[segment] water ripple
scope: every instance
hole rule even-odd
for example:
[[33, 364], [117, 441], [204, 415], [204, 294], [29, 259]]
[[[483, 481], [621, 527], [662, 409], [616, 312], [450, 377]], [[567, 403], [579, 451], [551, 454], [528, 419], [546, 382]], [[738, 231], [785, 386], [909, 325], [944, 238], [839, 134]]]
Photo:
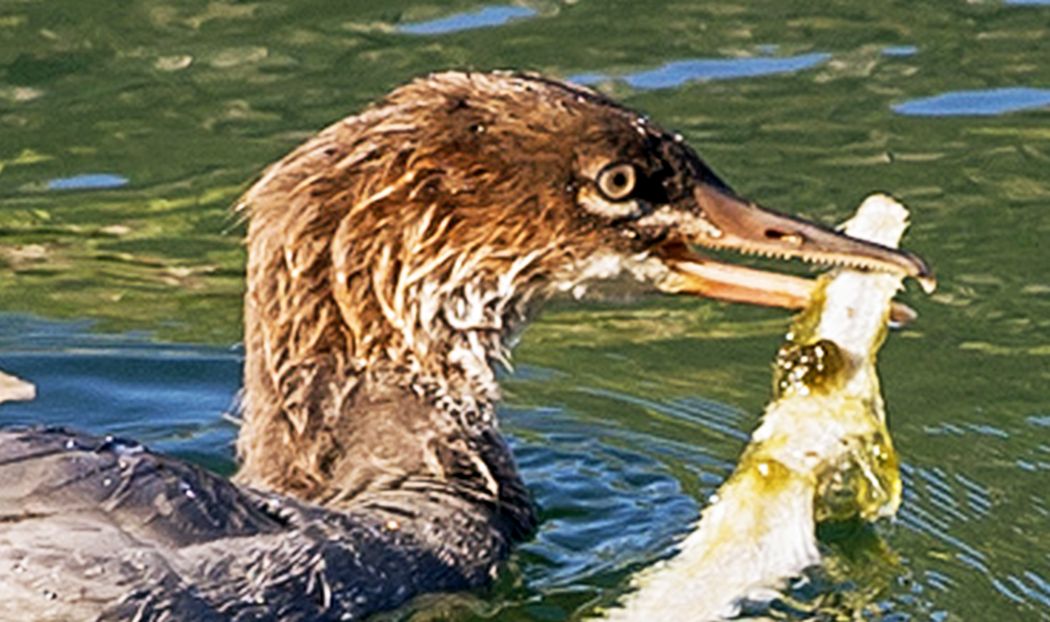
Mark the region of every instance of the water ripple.
[[727, 59], [694, 59], [669, 62], [655, 69], [642, 71], [618, 77], [600, 73], [586, 73], [570, 76], [569, 80], [582, 84], [595, 84], [612, 79], [621, 80], [633, 88], [646, 90], [676, 87], [691, 81], [707, 81], [737, 79], [795, 72], [814, 67], [826, 62], [831, 56], [826, 53], [810, 53], [789, 57], [758, 57]]
[[515, 6], [488, 6], [476, 11], [459, 13], [446, 17], [420, 22], [401, 24], [396, 28], [403, 33], [417, 35], [437, 35], [481, 28], [500, 26], [509, 22], [536, 16], [538, 11], [529, 7]]
[[918, 51], [917, 46], [911, 45], [895, 45], [893, 46], [887, 46], [882, 49], [882, 54], [886, 56], [899, 57], [903, 57], [915, 55]]
[[47, 182], [47, 189], [52, 190], [76, 190], [105, 189], [121, 187], [128, 184], [129, 180], [121, 175], [106, 173], [89, 173], [63, 178], [59, 178], [53, 179]]
[[0, 315], [0, 346], [4, 368], [38, 385], [38, 396], [33, 402], [4, 404], [2, 424], [69, 425], [96, 434], [119, 434], [149, 443], [154, 450], [198, 457], [210, 467], [223, 471], [232, 470], [232, 443], [235, 430], [223, 417], [232, 407], [239, 382], [241, 366], [239, 351], [208, 346], [156, 343], [139, 334], [111, 335], [88, 333], [86, 323], [53, 322], [18, 316]]
[[931, 97], [910, 100], [892, 107], [894, 112], [908, 116], [989, 116], [1050, 106], [1050, 89], [1020, 87], [977, 90], [955, 91]]

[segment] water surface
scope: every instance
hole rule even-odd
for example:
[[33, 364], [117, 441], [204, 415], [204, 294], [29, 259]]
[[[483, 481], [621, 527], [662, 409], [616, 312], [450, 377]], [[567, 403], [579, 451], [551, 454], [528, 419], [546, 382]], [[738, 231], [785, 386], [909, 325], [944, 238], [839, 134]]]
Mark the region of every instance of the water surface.
[[418, 22], [400, 24], [398, 30], [405, 33], [421, 35], [436, 35], [480, 28], [499, 26], [511, 21], [536, 15], [536, 10], [523, 6], [485, 6], [476, 11], [459, 13], [444, 17]]
[[[835, 223], [871, 191], [889, 191], [912, 207], [914, 226], [904, 242], [938, 267], [941, 289], [928, 299], [912, 287], [901, 296], [921, 313], [915, 326], [892, 336], [882, 355], [884, 390], [905, 476], [906, 498], [898, 521], [871, 531], [827, 530], [829, 569], [797, 583], [771, 615], [796, 620], [817, 609], [818, 619], [955, 620], [1037, 620], [1050, 618], [1050, 369], [1050, 113], [1040, 95], [1050, 86], [1050, 7], [1014, 3], [941, 1], [892, 5], [848, 2], [533, 2], [510, 5], [462, 1], [294, 2], [26, 0], [0, 6], [0, 366], [38, 383], [38, 401], [0, 407], [3, 422], [38, 421], [130, 436], [226, 473], [233, 469], [231, 407], [239, 386], [243, 227], [228, 208], [259, 170], [313, 132], [422, 72], [448, 68], [524, 68], [558, 76], [597, 76], [594, 84], [683, 134], [738, 191], [770, 205]], [[525, 334], [502, 412], [521, 466], [544, 513], [537, 539], [521, 547], [492, 591], [428, 603], [425, 608], [459, 620], [561, 620], [578, 618], [623, 590], [630, 571], [664, 556], [730, 470], [769, 393], [769, 365], [787, 318], [779, 312], [650, 295], [621, 301], [559, 302]], [[924, 100], [934, 114], [907, 114]]]
[[912, 100], [893, 106], [893, 110], [900, 114], [914, 116], [992, 116], [1033, 109], [1050, 108], [1050, 89], [1014, 87], [982, 90], [960, 91], [949, 92], [931, 97]]
[[679, 86], [692, 81], [701, 81], [724, 80], [773, 75], [799, 71], [820, 65], [829, 58], [829, 54], [811, 53], [792, 57], [748, 57], [729, 59], [694, 59], [673, 61], [652, 69], [635, 72], [619, 77], [608, 76], [601, 74], [580, 74], [568, 77], [579, 84], [593, 85], [609, 79], [619, 79], [635, 89], [661, 89]]

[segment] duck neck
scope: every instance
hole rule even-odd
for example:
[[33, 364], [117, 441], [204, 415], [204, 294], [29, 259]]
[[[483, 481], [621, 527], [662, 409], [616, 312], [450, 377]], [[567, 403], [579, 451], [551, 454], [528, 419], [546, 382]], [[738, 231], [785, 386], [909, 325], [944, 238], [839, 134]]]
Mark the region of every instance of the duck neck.
[[[509, 361], [509, 341], [525, 321], [530, 294], [480, 276], [440, 295], [437, 285], [424, 280], [386, 301], [375, 287], [298, 300], [298, 307], [287, 308], [288, 297], [279, 295], [280, 279], [253, 278], [252, 271], [285, 274], [284, 265], [258, 265], [249, 261], [250, 290], [246, 294], [244, 423], [237, 443], [242, 465], [237, 477], [243, 483], [335, 507], [407, 492], [442, 493], [511, 517], [511, 530], [529, 531], [534, 520], [530, 500], [496, 422], [494, 405], [500, 396], [494, 366]], [[353, 309], [346, 299], [366, 294]]]

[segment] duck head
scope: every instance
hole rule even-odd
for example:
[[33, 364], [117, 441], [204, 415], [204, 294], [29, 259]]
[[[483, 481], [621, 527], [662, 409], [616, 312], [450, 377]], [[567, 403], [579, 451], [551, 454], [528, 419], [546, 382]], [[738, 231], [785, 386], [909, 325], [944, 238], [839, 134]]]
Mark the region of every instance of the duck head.
[[425, 77], [397, 89], [379, 103], [322, 131], [269, 169], [241, 202], [250, 217], [246, 336], [246, 420], [265, 402], [286, 425], [285, 436], [304, 435], [336, 418], [332, 415], [367, 378], [382, 378], [373, 384], [402, 385], [454, 411], [485, 414], [498, 393], [491, 363], [507, 360], [509, 344], [538, 301], [595, 280], [629, 272], [661, 289], [761, 304], [800, 306], [806, 298], [802, 279], [726, 266], [695, 255], [694, 248], [705, 247], [893, 271], [929, 280], [927, 265], [911, 254], [854, 239], [816, 224], [766, 210], [737, 196], [681, 139], [594, 91], [533, 75], [448, 72]]

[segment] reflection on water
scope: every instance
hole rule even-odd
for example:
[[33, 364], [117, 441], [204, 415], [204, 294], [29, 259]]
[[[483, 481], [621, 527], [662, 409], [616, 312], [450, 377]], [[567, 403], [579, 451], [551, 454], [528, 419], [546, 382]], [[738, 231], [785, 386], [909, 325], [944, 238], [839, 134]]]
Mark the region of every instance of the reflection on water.
[[54, 179], [47, 182], [47, 188], [50, 190], [78, 190], [112, 188], [117, 188], [126, 185], [129, 180], [119, 175], [104, 173], [94, 173], [92, 174], [85, 174], [69, 177]]
[[[628, 74], [618, 78], [635, 89], [660, 89], [674, 87], [692, 81], [723, 80], [789, 73], [817, 66], [827, 60], [831, 56], [823, 53], [811, 53], [792, 57], [759, 57], [728, 59], [694, 59], [669, 62], [655, 69]], [[602, 74], [587, 73], [574, 75], [569, 79], [582, 84], [595, 84], [610, 79]]]
[[[870, 534], [848, 532], [831, 540], [832, 565], [800, 582], [774, 617], [805, 618], [794, 607], [892, 620], [1036, 620], [1048, 617], [1050, 414], [1050, 257], [1048, 104], [1050, 29], [1044, 8], [950, 1], [892, 5], [854, 2], [757, 4], [668, 0], [654, 3], [538, 2], [526, 6], [410, 1], [323, 3], [137, 0], [119, 10], [96, 0], [54, 0], [46, 3], [0, 3], [0, 305], [0, 366], [38, 383], [38, 402], [0, 406], [2, 421], [59, 423], [93, 431], [113, 430], [228, 472], [234, 427], [224, 419], [239, 384], [240, 311], [243, 275], [242, 225], [229, 209], [250, 179], [308, 134], [359, 108], [414, 75], [442, 68], [525, 68], [562, 76], [580, 74], [685, 136], [738, 191], [766, 204], [834, 223], [871, 190], [889, 190], [913, 208], [914, 225], [905, 242], [935, 264], [942, 286], [931, 299], [903, 294], [921, 318], [886, 346], [881, 364], [891, 426], [905, 469], [905, 500], [898, 523], [878, 528], [886, 550], [873, 553]], [[448, 616], [460, 619], [563, 620], [620, 591], [629, 572], [665, 554], [730, 469], [768, 393], [768, 364], [787, 320], [782, 313], [659, 297], [635, 297], [623, 303], [559, 303], [525, 333], [507, 388], [506, 427], [546, 519], [536, 540], [521, 548], [502, 583]], [[892, 108], [969, 92], [969, 100], [935, 100], [931, 117]], [[93, 172], [130, 181], [99, 188], [79, 177]], [[410, 36], [406, 28], [435, 26], [456, 36]], [[71, 179], [66, 190], [40, 193], [52, 182]]]
[[522, 6], [487, 6], [476, 11], [461, 13], [428, 21], [402, 24], [398, 26], [398, 30], [405, 33], [419, 35], [434, 35], [502, 25], [512, 21], [537, 15], [536, 10]]
[[918, 47], [913, 45], [897, 45], [895, 46], [887, 46], [882, 49], [882, 54], [889, 56], [897, 56], [901, 57], [912, 56], [918, 52]]
[[34, 424], [64, 426], [99, 434], [112, 434], [137, 439], [159, 450], [206, 462], [211, 469], [232, 472], [232, 443], [236, 428], [223, 417], [232, 410], [240, 376], [240, 352], [224, 348], [153, 343], [142, 335], [112, 335], [91, 333], [89, 323], [60, 323], [7, 315], [0, 318], [0, 367], [33, 381], [38, 387], [35, 401], [6, 404], [0, 412], [3, 424]]
[[1050, 106], [1050, 89], [1016, 87], [982, 90], [960, 91], [947, 93], [927, 98], [912, 100], [894, 106], [893, 110], [900, 114], [914, 116], [946, 116], [995, 115]]

